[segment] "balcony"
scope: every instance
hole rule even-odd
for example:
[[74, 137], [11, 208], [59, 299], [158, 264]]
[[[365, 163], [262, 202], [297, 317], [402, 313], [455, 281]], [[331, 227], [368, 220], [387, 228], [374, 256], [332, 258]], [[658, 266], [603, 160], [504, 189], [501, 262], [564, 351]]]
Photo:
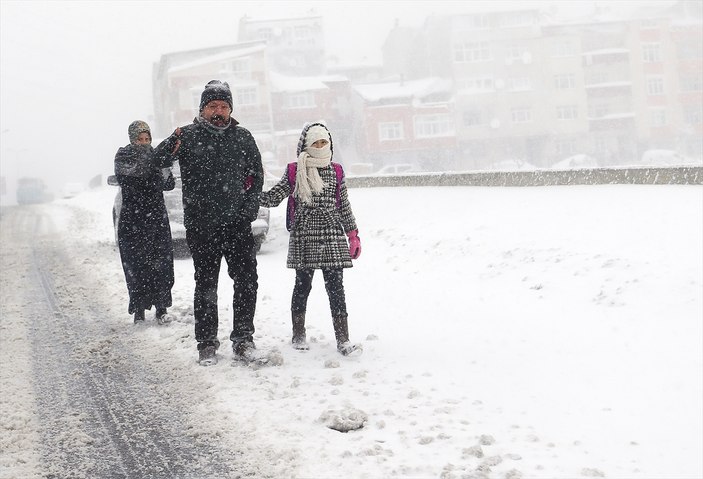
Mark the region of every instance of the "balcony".
[[623, 112], [621, 113], [612, 113], [594, 117], [588, 117], [590, 131], [631, 131], [635, 126], [635, 112]]
[[593, 83], [585, 85], [585, 89], [604, 89], [629, 87], [633, 86], [631, 81], [611, 81], [609, 82], [603, 82]]
[[635, 112], [625, 112], [623, 113], [612, 113], [599, 116], [595, 117], [588, 117], [588, 121], [607, 121], [629, 119], [635, 119]]

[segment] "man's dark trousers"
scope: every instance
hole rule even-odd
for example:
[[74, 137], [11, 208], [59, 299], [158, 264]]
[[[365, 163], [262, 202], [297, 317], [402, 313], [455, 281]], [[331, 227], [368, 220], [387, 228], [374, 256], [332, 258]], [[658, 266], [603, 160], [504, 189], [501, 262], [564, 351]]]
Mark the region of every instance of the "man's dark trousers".
[[195, 320], [195, 334], [199, 350], [209, 345], [218, 346], [218, 281], [222, 256], [227, 263], [229, 276], [233, 279], [233, 328], [230, 338], [235, 345], [245, 341], [253, 341], [255, 312], [258, 286], [258, 280], [255, 242], [251, 230], [251, 223], [243, 217], [240, 222], [221, 226], [206, 232], [196, 229], [187, 229], [186, 238], [193, 260], [195, 272], [194, 314]]

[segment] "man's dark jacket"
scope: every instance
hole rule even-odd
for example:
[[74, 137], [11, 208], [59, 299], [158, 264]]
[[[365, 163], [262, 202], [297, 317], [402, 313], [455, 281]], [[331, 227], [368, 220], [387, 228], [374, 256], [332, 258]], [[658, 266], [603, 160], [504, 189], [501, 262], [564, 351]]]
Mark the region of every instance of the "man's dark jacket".
[[[253, 137], [249, 131], [242, 127], [233, 119], [226, 129], [218, 130], [204, 120], [197, 117], [193, 123], [181, 128], [181, 136], [177, 137], [173, 134], [158, 145], [155, 150], [156, 163], [163, 167], [171, 166], [174, 161], [179, 161], [182, 184], [185, 228], [189, 230], [196, 230], [206, 233], [221, 226], [254, 221], [259, 210], [259, 195], [263, 186], [263, 170], [260, 153]], [[180, 147], [175, 154], [171, 154], [178, 137], [181, 141]]]

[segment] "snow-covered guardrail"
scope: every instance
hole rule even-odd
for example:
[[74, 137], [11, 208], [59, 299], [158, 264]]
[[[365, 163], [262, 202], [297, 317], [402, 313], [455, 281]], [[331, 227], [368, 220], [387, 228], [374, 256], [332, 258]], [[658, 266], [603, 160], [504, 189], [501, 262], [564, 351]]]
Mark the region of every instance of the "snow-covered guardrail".
[[621, 184], [668, 184], [703, 185], [703, 166], [682, 166], [680, 167], [633, 167], [560, 170], [499, 171], [428, 173], [421, 173], [381, 176], [348, 176], [346, 180], [348, 187], [384, 187], [407, 186], [541, 186], [564, 185]]

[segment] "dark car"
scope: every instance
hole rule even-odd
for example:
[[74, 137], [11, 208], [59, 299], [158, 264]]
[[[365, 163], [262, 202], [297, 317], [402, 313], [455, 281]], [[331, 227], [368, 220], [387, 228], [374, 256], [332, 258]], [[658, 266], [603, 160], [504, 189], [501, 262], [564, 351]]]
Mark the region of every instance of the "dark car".
[[[178, 174], [178, 169], [174, 167], [173, 171], [176, 182], [175, 189], [168, 191], [164, 191], [164, 199], [169, 219], [174, 251], [178, 255], [186, 255], [190, 253], [186, 242], [186, 234], [184, 224], [184, 218], [182, 198], [181, 180]], [[270, 212], [268, 208], [260, 207], [258, 213], [257, 219], [252, 223], [252, 231], [256, 244], [256, 252], [260, 250], [262, 244], [265, 240], [269, 230], [269, 226]], [[115, 241], [117, 244], [117, 235], [119, 216], [122, 204], [121, 189], [118, 188], [113, 207], [112, 213], [115, 236]], [[119, 186], [115, 175], [110, 175], [107, 180], [108, 184], [114, 186]]]

